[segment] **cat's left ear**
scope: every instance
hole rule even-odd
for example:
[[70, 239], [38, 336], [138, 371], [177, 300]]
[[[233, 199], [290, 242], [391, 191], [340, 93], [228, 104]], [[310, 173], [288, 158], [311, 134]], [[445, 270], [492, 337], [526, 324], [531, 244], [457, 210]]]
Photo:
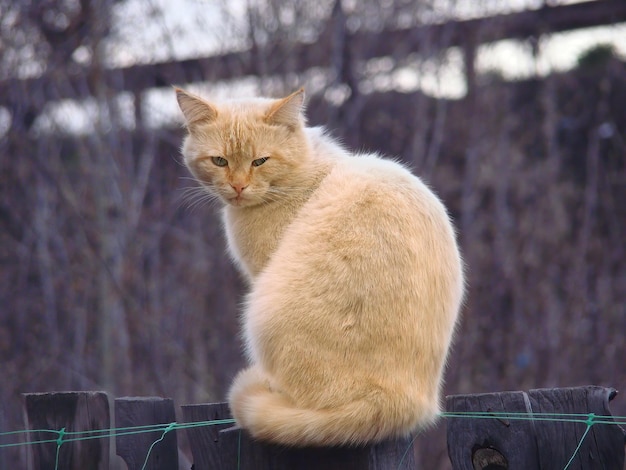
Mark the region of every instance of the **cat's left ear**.
[[303, 87], [297, 91], [273, 104], [266, 115], [266, 122], [273, 124], [288, 126], [291, 129], [295, 129], [303, 124], [303, 107], [305, 95]]

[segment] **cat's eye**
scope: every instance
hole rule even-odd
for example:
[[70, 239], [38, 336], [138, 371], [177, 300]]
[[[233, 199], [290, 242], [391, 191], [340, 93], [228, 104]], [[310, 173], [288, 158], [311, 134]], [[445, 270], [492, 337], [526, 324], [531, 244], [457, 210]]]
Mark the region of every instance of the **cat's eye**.
[[224, 167], [228, 165], [228, 161], [225, 158], [221, 157], [217, 156], [219, 157], [211, 157], [211, 159], [214, 164], [219, 167]]
[[252, 164], [253, 166], [257, 167], [265, 163], [269, 158], [270, 157], [263, 157], [253, 161]]

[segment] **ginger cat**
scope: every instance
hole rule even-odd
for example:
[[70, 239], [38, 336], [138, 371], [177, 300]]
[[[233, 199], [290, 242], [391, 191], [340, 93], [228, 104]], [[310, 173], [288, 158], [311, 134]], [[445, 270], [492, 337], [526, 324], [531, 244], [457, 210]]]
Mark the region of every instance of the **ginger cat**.
[[238, 374], [229, 393], [229, 403], [236, 422], [258, 439], [295, 446], [361, 444], [405, 435], [433, 423], [439, 412], [439, 395], [443, 371], [465, 288], [462, 264], [453, 228], [443, 205], [424, 183], [399, 164], [373, 155], [351, 155], [319, 128], [307, 128], [303, 114], [303, 89], [281, 100], [261, 98], [213, 103], [176, 88], [177, 100], [186, 120], [187, 134], [182, 149], [185, 163], [198, 182], [224, 203], [223, 218], [230, 254], [251, 285], [243, 314], [243, 334], [250, 366]]

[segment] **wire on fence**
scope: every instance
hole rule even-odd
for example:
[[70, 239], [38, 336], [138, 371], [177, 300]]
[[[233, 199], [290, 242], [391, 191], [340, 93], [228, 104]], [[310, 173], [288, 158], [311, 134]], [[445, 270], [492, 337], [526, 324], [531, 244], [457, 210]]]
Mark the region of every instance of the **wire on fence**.
[[[145, 469], [154, 447], [165, 438], [166, 434], [174, 430], [219, 425], [236, 424], [234, 419], [222, 419], [220, 420], [202, 421], [186, 423], [171, 423], [79, 431], [66, 431], [65, 427], [59, 430], [44, 429], [34, 430], [23, 430], [4, 432], [0, 432], [0, 441], [4, 438], [31, 434], [42, 434], [49, 433], [57, 436], [54, 438], [31, 441], [7, 443], [0, 443], [0, 449], [18, 446], [22, 446], [57, 443], [55, 470], [58, 470], [58, 462], [61, 446], [66, 443], [117, 436], [123, 436], [154, 432], [160, 432], [161, 436], [154, 441], [149, 448], [142, 469]], [[587, 426], [572, 455], [563, 470], [567, 470], [574, 460], [592, 426], [600, 424], [609, 425], [626, 425], [626, 416], [598, 415], [591, 413], [548, 413], [500, 412], [491, 411], [487, 412], [443, 412], [439, 414], [443, 418], [466, 419], [482, 419], [515, 420], [541, 422], [557, 422], [580, 423]], [[400, 462], [400, 466], [414, 442], [415, 437], [410, 443]], [[238, 455], [238, 465], [241, 460]]]

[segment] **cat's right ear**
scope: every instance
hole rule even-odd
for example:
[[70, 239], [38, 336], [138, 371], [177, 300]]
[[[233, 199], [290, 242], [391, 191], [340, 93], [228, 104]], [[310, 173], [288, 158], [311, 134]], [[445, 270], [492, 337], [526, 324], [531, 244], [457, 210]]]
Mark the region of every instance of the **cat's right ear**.
[[174, 88], [179, 106], [185, 118], [188, 127], [190, 128], [200, 124], [209, 123], [216, 119], [218, 114], [217, 110], [210, 104], [199, 97], [179, 88]]

